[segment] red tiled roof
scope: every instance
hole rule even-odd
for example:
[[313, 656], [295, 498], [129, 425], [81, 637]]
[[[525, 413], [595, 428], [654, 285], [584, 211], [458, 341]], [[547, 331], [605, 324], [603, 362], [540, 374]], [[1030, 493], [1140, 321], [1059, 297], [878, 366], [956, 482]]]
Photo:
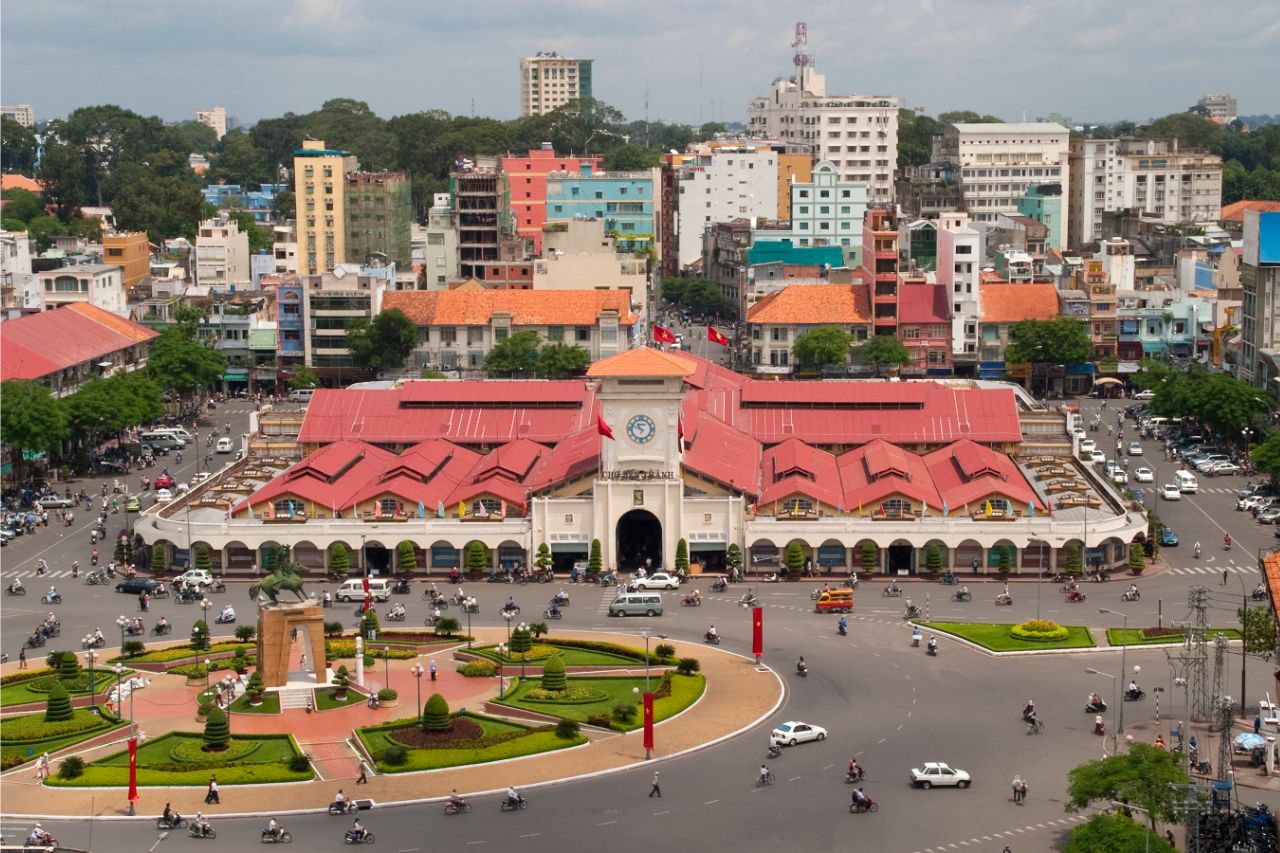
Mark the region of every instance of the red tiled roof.
[[78, 364], [99, 360], [113, 353], [157, 337], [157, 333], [143, 326], [86, 303], [75, 303], [64, 307], [5, 321], [0, 326], [0, 380], [19, 379], [35, 380]]
[[950, 322], [949, 299], [946, 285], [924, 284], [902, 284], [899, 288], [898, 312], [900, 324], [941, 324]]
[[1242, 222], [1244, 218], [1244, 213], [1249, 210], [1254, 210], [1262, 212], [1280, 212], [1280, 201], [1252, 200], [1241, 200], [1221, 207], [1220, 221], [1229, 221]]
[[975, 442], [964, 440], [924, 455], [924, 462], [936, 488], [951, 510], [959, 511], [963, 506], [980, 504], [990, 498], [1003, 497], [1025, 509], [1035, 498], [1035, 493], [1013, 461], [1007, 456]]
[[694, 372], [695, 366], [690, 357], [684, 354], [670, 352], [646, 346], [634, 348], [594, 362], [588, 369], [587, 376], [594, 378], [601, 377], [685, 377]]
[[760, 505], [798, 494], [805, 495], [830, 506], [841, 507], [842, 501], [839, 473], [835, 457], [828, 453], [811, 447], [795, 439], [790, 439], [764, 451], [762, 471], [764, 480], [759, 498]]
[[850, 508], [875, 504], [891, 496], [900, 495], [918, 503], [927, 503], [934, 507], [941, 507], [941, 498], [934, 486], [923, 460], [915, 454], [897, 447], [883, 440], [877, 439], [859, 448], [842, 454], [837, 461], [843, 495], [843, 507]]
[[793, 284], [769, 294], [748, 309], [748, 322], [791, 325], [832, 324], [865, 324], [871, 322], [870, 302], [866, 285]]
[[557, 403], [581, 406], [589, 392], [581, 380], [539, 381], [483, 380], [474, 381], [418, 380], [404, 383], [400, 390], [401, 404], [405, 406], [434, 405], [445, 403], [459, 403], [475, 406], [493, 403]]
[[353, 492], [376, 476], [386, 466], [395, 462], [398, 458], [395, 454], [359, 441], [347, 440], [328, 445], [311, 454], [252, 494], [231, 511], [238, 514], [250, 508], [256, 513], [265, 514], [269, 511], [262, 508], [280, 498], [293, 496], [339, 512], [351, 505]]
[[603, 311], [617, 311], [621, 324], [632, 324], [636, 318], [631, 310], [629, 290], [570, 290], [560, 291], [495, 289], [491, 290], [454, 289], [446, 291], [390, 291], [383, 296], [383, 310], [394, 308], [403, 312], [417, 325], [489, 325], [494, 314], [510, 314], [512, 326], [579, 325], [595, 325]]
[[704, 476], [752, 495], [758, 494], [760, 490], [759, 477], [761, 457], [761, 444], [748, 434], [706, 413], [696, 413], [692, 418], [686, 417], [684, 421], [686, 448], [682, 461], [684, 466]]
[[1058, 291], [1053, 284], [1015, 284], [982, 282], [980, 286], [982, 323], [1012, 323], [1027, 320], [1051, 320], [1059, 315]]

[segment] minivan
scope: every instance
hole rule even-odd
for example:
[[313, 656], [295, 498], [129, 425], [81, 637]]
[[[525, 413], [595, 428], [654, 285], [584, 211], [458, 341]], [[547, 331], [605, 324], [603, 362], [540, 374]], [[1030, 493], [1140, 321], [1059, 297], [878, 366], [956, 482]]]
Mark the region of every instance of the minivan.
[[662, 596], [655, 592], [639, 592], [635, 593], [623, 593], [619, 595], [610, 603], [608, 612], [610, 616], [626, 616], [633, 615], [660, 616], [663, 612]]
[[180, 449], [185, 446], [183, 441], [177, 436], [173, 434], [165, 432], [148, 432], [141, 435], [140, 439], [142, 443], [149, 445], [154, 448], [159, 447], [170, 449]]
[[815, 612], [822, 613], [838, 612], [847, 613], [853, 612], [853, 589], [841, 588], [825, 590], [820, 593], [815, 603]]
[[[335, 597], [338, 601], [347, 602], [365, 599], [364, 578], [352, 578], [343, 582], [336, 592]], [[392, 586], [389, 580], [385, 578], [368, 578], [369, 587], [368, 594], [380, 602], [385, 602], [390, 598]]]
[[176, 436], [185, 443], [189, 444], [195, 440], [195, 436], [188, 431], [181, 427], [160, 427], [153, 430], [153, 432], [162, 433], [167, 433]]
[[314, 389], [296, 389], [289, 392], [288, 399], [291, 402], [299, 402], [306, 403], [310, 401], [314, 393]]
[[1186, 471], [1174, 471], [1174, 481], [1181, 493], [1198, 493], [1198, 482], [1195, 476]]

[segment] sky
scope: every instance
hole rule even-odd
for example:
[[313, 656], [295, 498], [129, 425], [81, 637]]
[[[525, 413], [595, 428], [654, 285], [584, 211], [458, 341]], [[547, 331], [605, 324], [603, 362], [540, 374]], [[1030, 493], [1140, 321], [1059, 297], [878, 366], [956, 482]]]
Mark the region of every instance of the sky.
[[747, 101], [766, 92], [774, 78], [791, 75], [796, 20], [807, 21], [809, 50], [832, 95], [891, 95], [930, 114], [965, 108], [1015, 121], [1059, 113], [1079, 123], [1155, 117], [1188, 108], [1201, 94], [1226, 90], [1238, 98], [1241, 115], [1280, 112], [1280, 0], [1221, 0], [1211, 8], [1189, 0], [896, 0], [813, 0], [788, 4], [770, 0], [555, 0], [551, 2], [424, 0], [97, 0], [5, 0], [0, 6], [0, 102], [32, 105], [38, 120], [63, 116], [79, 106], [111, 103], [172, 121], [193, 119], [195, 110], [221, 104], [244, 124], [289, 112], [306, 113], [334, 96], [364, 100], [383, 117], [432, 109], [504, 118], [518, 115], [518, 60], [542, 50], [594, 61], [594, 96], [637, 120], [647, 118], [679, 122], [744, 121]]

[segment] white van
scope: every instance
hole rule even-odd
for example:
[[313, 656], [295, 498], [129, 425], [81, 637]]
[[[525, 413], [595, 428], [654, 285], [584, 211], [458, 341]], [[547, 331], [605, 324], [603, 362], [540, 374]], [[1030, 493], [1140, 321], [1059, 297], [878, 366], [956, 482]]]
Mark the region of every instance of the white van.
[[177, 436], [171, 433], [165, 432], [150, 432], [141, 434], [140, 440], [143, 444], [170, 449], [180, 449], [185, 446], [184, 442]]
[[173, 435], [181, 440], [185, 444], [189, 444], [195, 441], [195, 436], [188, 431], [181, 427], [161, 427], [153, 430], [153, 432], [160, 433], [167, 433]]
[[[342, 583], [334, 595], [336, 599], [343, 602], [349, 602], [355, 600], [363, 601], [365, 594], [362, 578], [350, 578]], [[385, 602], [391, 597], [391, 583], [387, 578], [371, 578], [369, 580], [369, 593], [376, 601]]]
[[1194, 494], [1198, 492], [1198, 482], [1195, 476], [1186, 471], [1174, 471], [1174, 481], [1181, 493], [1189, 493]]
[[289, 392], [288, 399], [291, 402], [299, 402], [306, 403], [310, 402], [314, 393], [314, 389], [296, 389]]
[[635, 593], [621, 593], [610, 603], [608, 612], [609, 616], [627, 616], [632, 615], [661, 616], [663, 612], [662, 596], [655, 592], [637, 592]]

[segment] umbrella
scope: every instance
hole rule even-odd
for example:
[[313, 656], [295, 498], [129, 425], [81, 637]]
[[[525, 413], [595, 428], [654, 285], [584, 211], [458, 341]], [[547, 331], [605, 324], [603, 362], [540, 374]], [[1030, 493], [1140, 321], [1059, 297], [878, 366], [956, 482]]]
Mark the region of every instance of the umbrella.
[[1237, 752], [1248, 752], [1255, 748], [1264, 746], [1266, 742], [1264, 737], [1250, 732], [1245, 732], [1236, 736], [1233, 740]]
[[1112, 377], [1102, 377], [1094, 381], [1094, 385], [1119, 385], [1123, 384], [1122, 380]]

